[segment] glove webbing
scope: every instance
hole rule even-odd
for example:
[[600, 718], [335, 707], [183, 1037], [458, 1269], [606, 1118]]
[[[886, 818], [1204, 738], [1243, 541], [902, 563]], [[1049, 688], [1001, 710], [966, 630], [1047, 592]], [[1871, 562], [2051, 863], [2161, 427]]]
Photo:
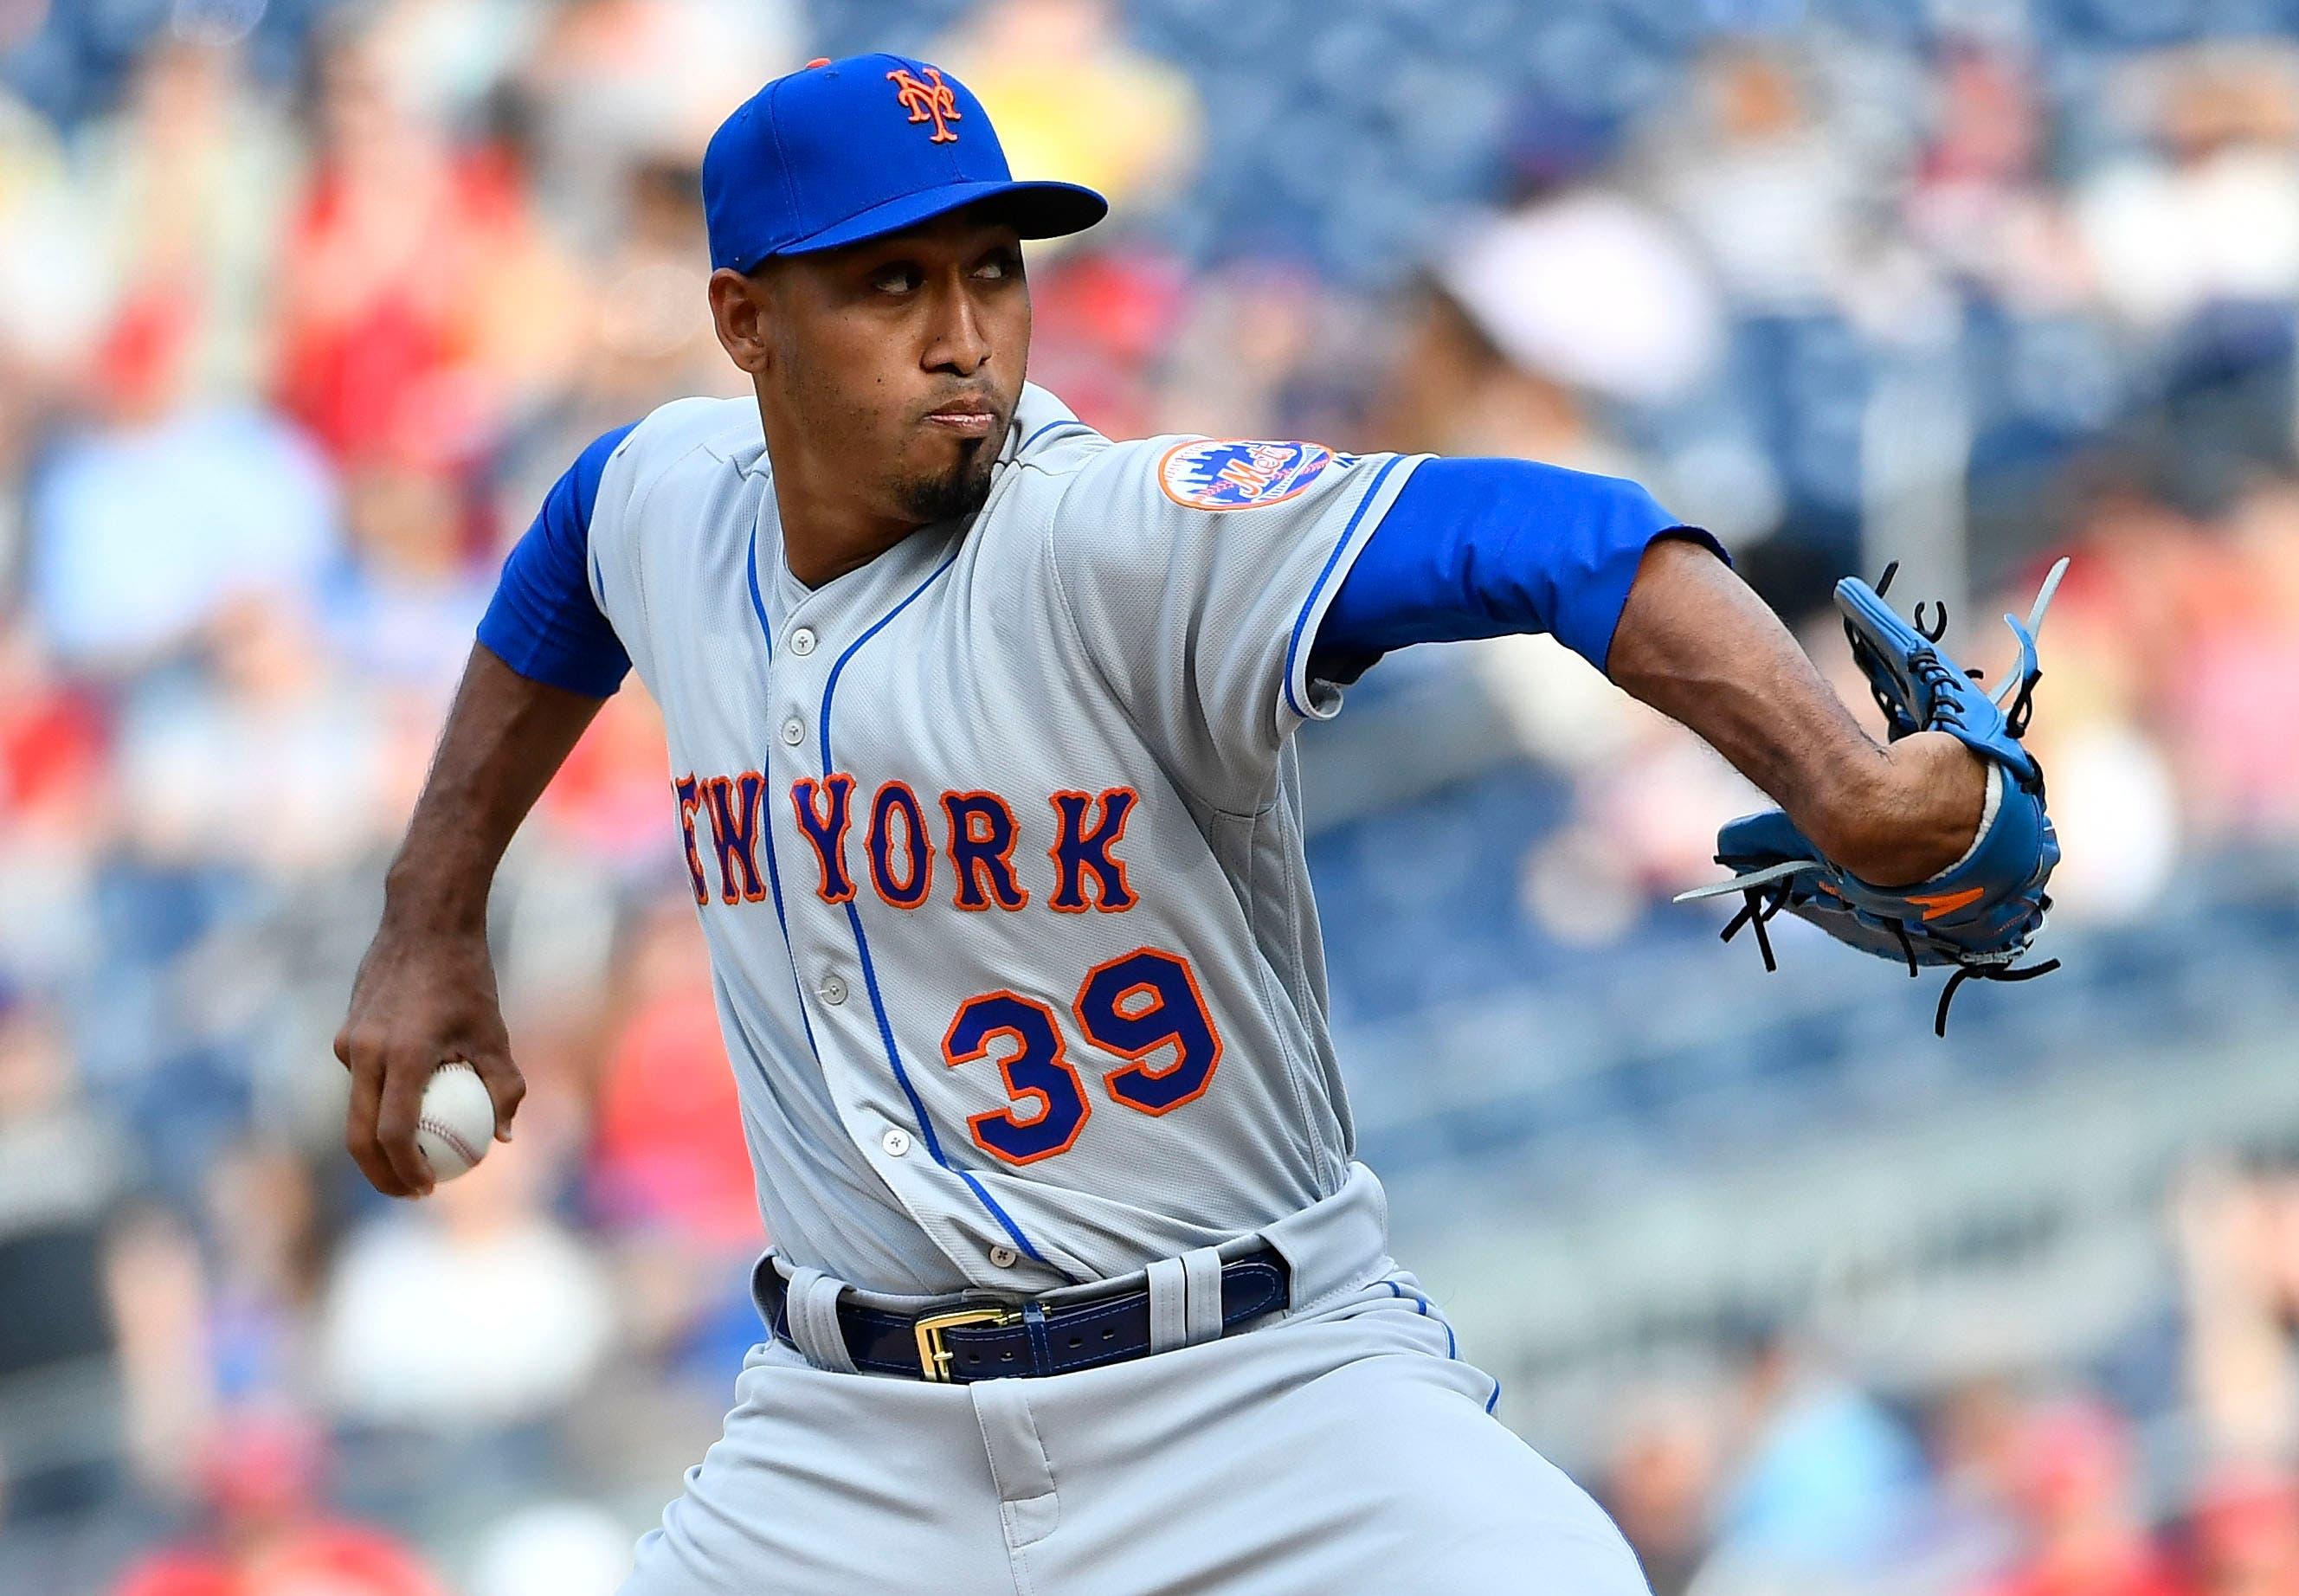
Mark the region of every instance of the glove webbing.
[[[1744, 927], [1753, 930], [1767, 973], [1776, 973], [1779, 968], [1765, 924], [1787, 907], [1792, 890], [1790, 881], [1783, 880], [1770, 885], [1748, 887], [1744, 894], [1745, 904], [1722, 928], [1719, 940], [1730, 943]], [[1973, 979], [2008, 982], [2028, 981], [2060, 969], [2061, 960], [2056, 956], [2036, 965], [2012, 967], [1984, 960], [1961, 963], [1950, 972], [1935, 1012], [1935, 1035], [1944, 1039], [1945, 1027], [1954, 995], [1963, 982]], [[1887, 922], [1904, 952], [1911, 978], [1918, 978], [1921, 970], [1904, 922], [1896, 919]], [[2049, 894], [2038, 894], [2038, 908], [2047, 913], [2051, 906]]]

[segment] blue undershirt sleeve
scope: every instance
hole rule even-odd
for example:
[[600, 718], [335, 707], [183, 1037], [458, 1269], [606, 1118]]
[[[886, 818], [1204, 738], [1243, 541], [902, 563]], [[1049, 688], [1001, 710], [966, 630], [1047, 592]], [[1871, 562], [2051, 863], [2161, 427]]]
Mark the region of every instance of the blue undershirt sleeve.
[[506, 561], [497, 590], [477, 628], [477, 640], [516, 672], [528, 678], [593, 697], [611, 696], [631, 665], [628, 656], [593, 595], [587, 570], [590, 525], [607, 460], [633, 427], [626, 425], [595, 439], [551, 488], [535, 521], [514, 546]]
[[1709, 533], [1677, 521], [1637, 483], [1529, 461], [1504, 459], [1438, 459], [1416, 469], [1353, 563], [1320, 625], [1310, 668], [1322, 679], [1348, 683], [1386, 652], [1410, 644], [1546, 631], [1601, 669], [1644, 551], [1657, 536], [1681, 536], [1701, 542], [1730, 564], [1730, 556]]

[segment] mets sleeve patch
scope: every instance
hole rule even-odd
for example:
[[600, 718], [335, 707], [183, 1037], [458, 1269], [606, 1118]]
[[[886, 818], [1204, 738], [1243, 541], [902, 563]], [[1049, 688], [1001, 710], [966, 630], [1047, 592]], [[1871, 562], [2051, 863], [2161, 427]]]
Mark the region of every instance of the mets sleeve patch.
[[1282, 503], [1301, 495], [1337, 458], [1333, 451], [1317, 444], [1300, 442], [1198, 440], [1179, 445], [1167, 452], [1159, 463], [1159, 483], [1166, 496], [1184, 507], [1212, 511], [1244, 510]]

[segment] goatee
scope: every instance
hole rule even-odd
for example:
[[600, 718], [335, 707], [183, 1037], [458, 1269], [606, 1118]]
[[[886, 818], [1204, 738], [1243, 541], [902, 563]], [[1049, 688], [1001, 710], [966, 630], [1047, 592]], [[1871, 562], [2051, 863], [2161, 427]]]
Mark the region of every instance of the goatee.
[[962, 518], [976, 512], [986, 499], [997, 456], [984, 439], [972, 445], [967, 454], [951, 470], [935, 478], [914, 479], [901, 484], [898, 491], [905, 511], [925, 525]]

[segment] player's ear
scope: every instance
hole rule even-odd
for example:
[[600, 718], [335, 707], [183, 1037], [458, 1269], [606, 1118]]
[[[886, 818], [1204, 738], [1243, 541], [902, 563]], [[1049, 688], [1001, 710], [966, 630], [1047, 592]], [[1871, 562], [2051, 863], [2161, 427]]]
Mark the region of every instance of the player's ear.
[[760, 279], [722, 267], [713, 272], [707, 286], [714, 326], [719, 342], [738, 368], [753, 376], [762, 375], [772, 363], [772, 311], [767, 285]]

